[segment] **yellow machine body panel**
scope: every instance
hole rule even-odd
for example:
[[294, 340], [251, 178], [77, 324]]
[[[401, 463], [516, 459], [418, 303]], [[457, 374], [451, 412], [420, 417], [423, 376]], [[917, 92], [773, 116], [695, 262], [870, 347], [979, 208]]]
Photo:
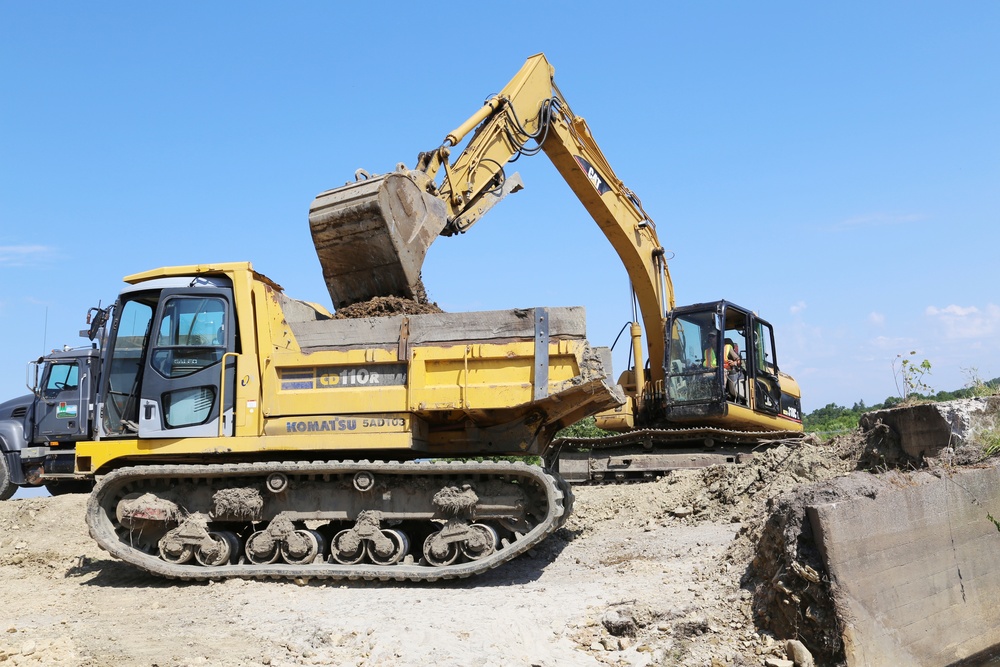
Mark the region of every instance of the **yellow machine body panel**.
[[[277, 284], [254, 272], [249, 263], [164, 268], [127, 277], [133, 291], [153, 301], [143, 285], [194, 284], [204, 276], [231, 288], [239, 345], [226, 350], [216, 373], [219, 398], [226, 407], [216, 432], [189, 437], [141, 437], [129, 437], [126, 430], [77, 445], [78, 468], [83, 474], [116, 466], [116, 460], [193, 459], [222, 455], [234, 460], [257, 458], [276, 451], [394, 452], [401, 458], [466, 454], [541, 454], [558, 429], [623, 400], [604, 368], [607, 355], [591, 348], [584, 337], [585, 315], [582, 307], [417, 315], [358, 319], [334, 319], [324, 309], [286, 297]], [[155, 392], [142, 391], [146, 415], [168, 410], [167, 399], [157, 406]], [[165, 316], [152, 327], [165, 330], [169, 324]], [[160, 368], [154, 365], [145, 373], [155, 379]], [[186, 290], [197, 297], [200, 288]]]

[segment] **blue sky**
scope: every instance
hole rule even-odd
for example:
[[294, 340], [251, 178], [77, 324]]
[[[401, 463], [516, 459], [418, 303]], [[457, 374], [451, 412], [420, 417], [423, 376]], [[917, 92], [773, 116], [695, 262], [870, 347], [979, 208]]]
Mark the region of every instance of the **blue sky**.
[[[776, 326], [778, 364], [801, 382], [806, 412], [830, 403], [877, 402], [897, 393], [891, 365], [896, 355], [913, 351], [932, 362], [931, 387], [952, 390], [968, 382], [970, 368], [986, 379], [1000, 375], [1000, 360], [990, 347], [1000, 330], [996, 253], [1000, 238], [1000, 3], [970, 0], [962, 3], [892, 2], [536, 3], [528, 5], [449, 3], [115, 3], [0, 3], [0, 398], [23, 394], [25, 363], [50, 348], [75, 343], [88, 307], [112, 302], [126, 274], [166, 265], [247, 260], [298, 298], [330, 304], [308, 231], [307, 210], [316, 193], [352, 179], [356, 168], [382, 173], [432, 147], [506, 83], [528, 56], [543, 50], [556, 68], [556, 81], [575, 112], [585, 117], [610, 161], [659, 226], [680, 304], [725, 298], [757, 311]], [[592, 343], [609, 345], [631, 314], [627, 278], [610, 246], [543, 155], [515, 164], [527, 184], [464, 236], [441, 240], [430, 250], [423, 274], [431, 297], [447, 311], [584, 304]], [[624, 350], [615, 350], [618, 371], [626, 364]]]

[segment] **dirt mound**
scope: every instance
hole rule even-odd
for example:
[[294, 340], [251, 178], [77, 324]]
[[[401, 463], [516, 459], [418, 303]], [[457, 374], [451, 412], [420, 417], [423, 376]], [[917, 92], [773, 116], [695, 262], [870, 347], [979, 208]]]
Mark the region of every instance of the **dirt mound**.
[[[586, 487], [577, 499], [575, 514], [569, 519], [566, 530], [576, 531], [584, 540], [611, 529], [653, 531], [662, 529], [671, 534], [690, 526], [730, 524], [739, 531], [712, 568], [702, 573], [699, 585], [727, 591], [714, 617], [690, 617], [668, 623], [674, 637], [718, 636], [717, 617], [727, 618], [731, 629], [755, 629], [748, 647], [757, 659], [751, 663], [746, 651], [736, 653], [748, 664], [760, 664], [760, 655], [785, 656], [783, 639], [799, 638], [821, 658], [830, 658], [840, 651], [840, 637], [830, 599], [820, 580], [823, 567], [816, 549], [800, 536], [808, 531], [803, 504], [822, 495], [825, 481], [849, 475], [855, 468], [865, 445], [865, 436], [857, 431], [824, 444], [808, 438], [799, 443], [780, 445], [756, 454], [749, 462], [739, 466], [714, 466], [699, 470], [677, 470], [654, 482], [623, 486]], [[642, 553], [626, 545], [614, 557], [626, 561], [642, 557]], [[724, 664], [738, 664], [736, 654], [713, 653]], [[736, 639], [739, 648], [746, 638]], [[641, 637], [642, 627], [635, 623]]]
[[871, 412], [861, 416], [860, 427], [866, 438], [858, 468], [876, 471], [958, 465], [970, 465], [980, 462], [1000, 447], [1000, 397], [992, 396], [898, 407]]
[[852, 435], [824, 445], [808, 438], [799, 443], [782, 445], [757, 453], [746, 463], [740, 466], [718, 465], [696, 470], [676, 470], [654, 482], [631, 485], [613, 485], [589, 487], [586, 495], [578, 499], [575, 514], [570, 520], [574, 527], [585, 531], [604, 521], [618, 522], [621, 527], [639, 527], [671, 521], [695, 524], [707, 521], [736, 523], [760, 518], [767, 499], [807, 483], [819, 481], [846, 474], [855, 468], [858, 435]]
[[826, 571], [805, 512], [806, 505], [831, 502], [875, 493], [871, 474], [856, 473], [837, 482], [808, 485], [768, 500], [765, 512], [767, 518], [745, 526], [730, 553], [742, 547], [745, 555], [747, 543], [756, 543], [752, 557], [741, 582], [744, 587], [752, 591], [754, 620], [760, 628], [769, 630], [779, 637], [800, 639], [823, 664], [830, 664], [841, 657], [843, 646], [828, 585], [825, 580]]
[[[80, 555], [94, 555], [100, 552], [86, 533], [86, 526], [82, 523], [83, 511], [86, 495], [70, 495], [47, 498], [32, 498], [0, 503], [0, 568], [7, 566], [18, 566], [35, 568], [46, 574], [59, 577], [76, 565]], [[81, 522], [75, 525], [68, 525], [66, 515], [80, 518]]]
[[[836, 454], [814, 462], [803, 461], [807, 470], [820, 472], [811, 479], [795, 472], [799, 467], [793, 464], [779, 482], [771, 485], [758, 518], [747, 521], [727, 552], [731, 563], [747, 565], [742, 580], [743, 588], [753, 593], [753, 619], [758, 628], [779, 637], [800, 639], [824, 665], [843, 661], [843, 646], [827, 575], [805, 507], [861, 497], [875, 498], [880, 483], [909, 484], [907, 475], [921, 469], [984, 464], [991, 451], [989, 444], [996, 438], [997, 400], [974, 399], [881, 411], [863, 416], [859, 430], [832, 443], [827, 453]], [[796, 479], [810, 484], [786, 484]]]

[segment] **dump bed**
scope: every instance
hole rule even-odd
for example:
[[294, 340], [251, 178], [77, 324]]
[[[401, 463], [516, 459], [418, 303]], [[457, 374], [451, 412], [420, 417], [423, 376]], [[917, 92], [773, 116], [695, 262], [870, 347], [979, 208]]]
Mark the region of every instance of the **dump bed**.
[[580, 307], [517, 309], [478, 312], [407, 315], [354, 319], [335, 319], [275, 292], [276, 300], [298, 349], [275, 350], [264, 373], [266, 430], [274, 434], [292, 429], [323, 428], [332, 409], [338, 418], [354, 419], [356, 429], [373, 416], [412, 434], [411, 448], [430, 453], [541, 453], [558, 429], [623, 401], [620, 390], [611, 380], [610, 353], [606, 348], [591, 348], [585, 337], [585, 310]]

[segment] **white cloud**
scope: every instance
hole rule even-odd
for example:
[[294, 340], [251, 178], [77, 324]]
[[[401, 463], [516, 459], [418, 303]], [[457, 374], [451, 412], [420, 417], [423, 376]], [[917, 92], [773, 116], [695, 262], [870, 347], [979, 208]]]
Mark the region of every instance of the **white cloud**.
[[951, 315], [960, 317], [964, 317], [970, 315], [978, 314], [979, 310], [976, 306], [964, 307], [953, 305], [949, 305], [943, 309], [939, 309], [933, 306], [928, 306], [925, 312], [928, 315], [934, 316], [939, 315]]
[[790, 307], [790, 312], [794, 315], [800, 313], [805, 310], [807, 306], [805, 302], [800, 300], [794, 304]]
[[908, 224], [922, 221], [928, 218], [922, 214], [902, 214], [880, 213], [874, 213], [856, 216], [841, 221], [835, 226], [838, 228], [851, 228]]
[[882, 313], [872, 311], [867, 318], [870, 323], [876, 326], [881, 327], [885, 325], [885, 315]]
[[952, 304], [942, 308], [928, 306], [925, 311], [926, 315], [933, 318], [943, 326], [945, 337], [951, 339], [970, 339], [981, 338], [993, 335], [1000, 330], [1000, 306], [989, 304], [983, 309], [973, 306], [968, 307]]
[[53, 248], [47, 246], [37, 245], [21, 245], [19, 246], [0, 246], [0, 266], [21, 266], [32, 263], [34, 261], [46, 258], [53, 253]]

